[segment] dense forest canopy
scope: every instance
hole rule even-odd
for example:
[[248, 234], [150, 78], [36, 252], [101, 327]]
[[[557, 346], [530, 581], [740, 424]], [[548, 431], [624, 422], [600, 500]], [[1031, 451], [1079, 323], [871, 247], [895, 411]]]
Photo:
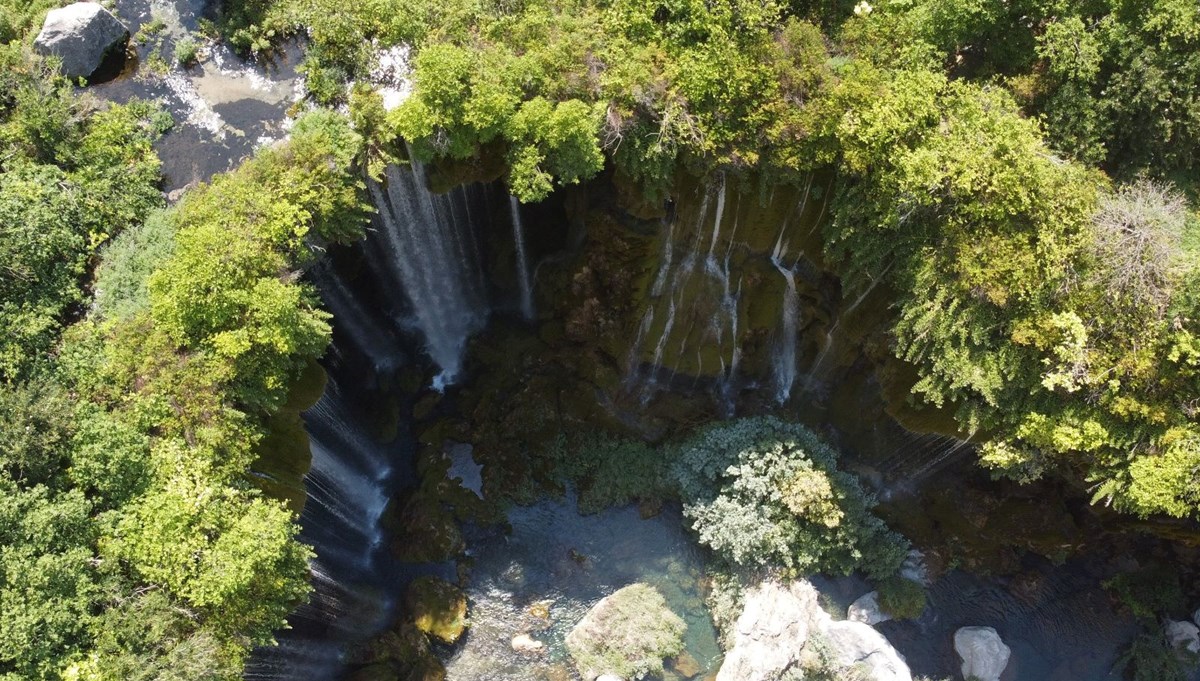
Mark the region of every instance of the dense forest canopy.
[[[355, 240], [366, 217], [360, 175], [393, 157], [399, 137], [423, 160], [502, 156], [510, 190], [527, 202], [611, 169], [656, 199], [669, 194], [680, 171], [764, 184], [795, 183], [815, 169], [833, 169], [838, 179], [823, 248], [849, 291], [881, 283], [892, 293], [889, 351], [915, 368], [914, 402], [951, 408], [991, 470], [1021, 480], [1064, 474], [1123, 512], [1195, 518], [1200, 507], [1200, 275], [1196, 271], [1195, 156], [1200, 131], [1200, 9], [1189, 0], [779, 2], [772, 0], [537, 0], [483, 3], [472, 0], [259, 0], [228, 7], [217, 28], [242, 50], [267, 52], [279, 38], [304, 31], [310, 39], [304, 70], [314, 103], [349, 106], [349, 117], [321, 107], [298, 120], [288, 140], [163, 208], [152, 143], [171, 123], [153, 104], [100, 105], [28, 49], [48, 3], [0, 2], [0, 383], [0, 679], [231, 679], [307, 593], [307, 550], [286, 505], [261, 493], [246, 473], [268, 431], [265, 424], [330, 340], [328, 317], [298, 273], [321, 242]], [[365, 86], [379, 50], [410, 45], [414, 93], [391, 111]], [[885, 532], [856, 505], [855, 526]]]

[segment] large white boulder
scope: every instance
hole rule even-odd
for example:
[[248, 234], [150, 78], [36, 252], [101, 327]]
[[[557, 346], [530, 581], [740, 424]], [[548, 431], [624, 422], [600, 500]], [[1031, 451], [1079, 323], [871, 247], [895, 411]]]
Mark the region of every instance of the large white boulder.
[[818, 639], [833, 664], [842, 669], [858, 665], [871, 681], [911, 681], [911, 674], [903, 659], [884, 637], [866, 623], [853, 621], [835, 621], [820, 607], [818, 591], [806, 580], [797, 580], [785, 585], [770, 580], [746, 591], [742, 614], [735, 625], [730, 646], [716, 681], [775, 681], [783, 676], [785, 670], [794, 669], [805, 657], [805, 648], [811, 639]]
[[1181, 650], [1185, 650], [1191, 653], [1200, 654], [1200, 629], [1195, 624], [1185, 621], [1168, 621], [1164, 629], [1166, 637], [1172, 647]]
[[808, 640], [812, 613], [820, 610], [817, 591], [809, 582], [798, 580], [786, 586], [770, 580], [747, 591], [742, 612], [736, 623], [730, 648], [718, 673], [717, 681], [773, 681], [798, 661], [802, 649]]
[[847, 617], [848, 621], [861, 622], [871, 626], [892, 619], [892, 617], [881, 610], [878, 600], [879, 595], [878, 591], [871, 591], [854, 601], [848, 608]]
[[956, 651], [962, 660], [961, 672], [964, 679], [973, 679], [977, 681], [998, 681], [1010, 659], [1011, 649], [1004, 643], [995, 629], [991, 627], [971, 626], [961, 628], [954, 634], [954, 645]]
[[49, 12], [41, 30], [34, 42], [34, 47], [40, 54], [58, 56], [62, 59], [61, 73], [69, 78], [88, 77], [94, 73], [108, 54], [115, 49], [123, 49], [129, 37], [128, 28], [106, 9], [98, 4], [89, 2], [78, 2]]

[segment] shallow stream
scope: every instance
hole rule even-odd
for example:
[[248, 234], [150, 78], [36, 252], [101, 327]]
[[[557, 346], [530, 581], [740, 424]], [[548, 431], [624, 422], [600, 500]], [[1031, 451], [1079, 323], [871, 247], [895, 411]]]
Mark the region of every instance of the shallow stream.
[[[578, 515], [573, 498], [514, 508], [509, 513], [512, 534], [481, 534], [469, 542], [473, 561], [468, 589], [470, 626], [461, 645], [444, 652], [449, 681], [507, 681], [556, 680], [573, 678], [563, 639], [596, 601], [622, 587], [637, 582], [649, 583], [661, 592], [671, 609], [686, 621], [685, 650], [701, 667], [697, 679], [717, 670], [722, 656], [703, 600], [704, 564], [702, 553], [685, 532], [678, 509], [668, 508], [653, 518], [643, 520], [635, 507], [616, 509], [589, 516]], [[512, 651], [511, 639], [523, 633], [546, 645], [544, 654], [524, 655]], [[684, 678], [668, 669], [666, 679], [672, 681]]]

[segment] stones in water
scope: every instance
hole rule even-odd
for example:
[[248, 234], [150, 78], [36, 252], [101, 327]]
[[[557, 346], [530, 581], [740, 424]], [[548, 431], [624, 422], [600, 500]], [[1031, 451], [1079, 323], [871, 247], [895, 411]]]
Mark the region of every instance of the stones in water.
[[[836, 622], [819, 606], [819, 594], [812, 584], [802, 579], [787, 583], [769, 580], [747, 590], [742, 611], [730, 636], [731, 644], [716, 681], [774, 681], [782, 677], [785, 671], [821, 665], [829, 667], [821, 671], [834, 672], [857, 666], [873, 681], [911, 681], [911, 673], [903, 659], [882, 635], [863, 622], [849, 621]], [[826, 651], [823, 655], [818, 652], [819, 647]]]
[[35, 51], [43, 55], [61, 57], [61, 73], [68, 78], [87, 78], [97, 71], [106, 57], [118, 50], [123, 51], [129, 37], [129, 32], [126, 26], [104, 7], [93, 2], [77, 2], [49, 12], [41, 30], [34, 42]]
[[663, 659], [678, 655], [683, 650], [683, 635], [687, 628], [685, 622], [668, 607], [664, 598], [655, 588], [643, 583], [636, 583], [625, 587], [600, 600], [566, 636], [566, 645], [582, 677], [587, 681], [602, 679], [608, 674], [621, 678], [643, 678], [648, 675], [659, 676], [663, 674]]
[[1003, 641], [995, 629], [991, 627], [971, 626], [958, 629], [954, 636], [954, 648], [962, 660], [961, 673], [964, 678], [980, 681], [999, 681], [1000, 676], [1008, 664], [1011, 654], [1011, 649]]
[[847, 613], [847, 620], [861, 622], [872, 626], [881, 622], [892, 620], [891, 616], [881, 610], [879, 603], [879, 591], [872, 591], [856, 599], [849, 607]]
[[409, 301], [416, 325], [425, 340], [425, 349], [441, 370], [432, 387], [440, 390], [458, 380], [462, 365], [462, 357], [468, 338], [484, 326], [490, 311], [482, 275], [479, 252], [471, 219], [472, 188], [460, 187], [441, 195], [429, 191], [424, 168], [414, 160], [408, 168], [393, 164], [386, 167], [382, 183], [368, 177], [367, 188], [378, 213], [376, 220], [377, 233], [371, 244], [382, 252], [381, 264]]
[[533, 638], [528, 633], [522, 633], [513, 637], [510, 642], [512, 649], [516, 652], [523, 654], [539, 654], [544, 652], [545, 644]]
[[516, 265], [518, 282], [520, 289], [520, 301], [522, 316], [528, 321], [532, 321], [535, 316], [530, 270], [527, 259], [523, 226], [520, 209], [520, 203], [516, 197], [509, 195], [510, 210], [517, 260]]

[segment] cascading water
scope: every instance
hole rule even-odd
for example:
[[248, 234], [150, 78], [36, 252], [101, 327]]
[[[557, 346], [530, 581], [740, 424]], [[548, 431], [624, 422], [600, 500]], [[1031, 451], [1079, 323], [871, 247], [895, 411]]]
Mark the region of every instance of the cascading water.
[[527, 260], [523, 226], [520, 209], [520, 203], [516, 197], [509, 195], [510, 209], [517, 260], [516, 265], [521, 297], [520, 299], [522, 315], [527, 320], [533, 320], [535, 316], [532, 288], [530, 278], [530, 271]]
[[[789, 399], [797, 374], [797, 364], [796, 349], [798, 339], [799, 315], [799, 299], [796, 280], [796, 262], [785, 266], [785, 261], [789, 248], [785, 237], [791, 215], [787, 215], [783, 221], [771, 255], [771, 262], [784, 278], [786, 285], [781, 306], [781, 316], [780, 333], [776, 341], [772, 358], [772, 369], [776, 392], [775, 396], [778, 403], [783, 404]], [[798, 213], [803, 216], [811, 191], [813, 178], [810, 173], [803, 196], [798, 205]]]
[[781, 244], [777, 243], [771, 262], [785, 278], [786, 284], [782, 306], [782, 317], [779, 337], [772, 360], [773, 375], [776, 388], [776, 400], [780, 405], [787, 401], [796, 378], [796, 348], [798, 332], [798, 314], [799, 302], [794, 269], [783, 265]]
[[347, 647], [376, 633], [388, 622], [395, 598], [389, 591], [388, 556], [383, 547], [384, 534], [380, 521], [393, 490], [400, 482], [386, 450], [366, 439], [346, 409], [337, 385], [331, 381], [322, 399], [303, 415], [310, 435], [311, 467], [305, 478], [307, 498], [301, 517], [300, 541], [313, 547], [315, 555], [310, 562], [312, 592], [308, 601], [288, 616], [289, 628], [277, 634], [280, 645], [258, 649], [246, 665], [245, 678], [272, 681], [326, 681], [337, 677]]
[[364, 308], [355, 295], [329, 266], [327, 262], [321, 262], [307, 273], [317, 285], [323, 303], [337, 321], [338, 326], [344, 329], [350, 341], [361, 354], [368, 359], [376, 373], [385, 373], [396, 365], [400, 355], [394, 335], [387, 330]]
[[383, 251], [386, 272], [402, 289], [410, 304], [415, 323], [424, 339], [426, 351], [442, 371], [434, 380], [434, 388], [441, 390], [459, 377], [466, 340], [485, 325], [489, 312], [478, 247], [471, 221], [470, 203], [477, 200], [478, 188], [459, 187], [445, 194], [435, 194], [428, 189], [423, 167], [415, 161], [410, 166], [388, 165], [382, 184], [368, 177], [367, 188], [378, 211], [374, 245]]
[[[711, 378], [724, 404], [728, 407], [741, 356], [739, 325], [740, 280], [734, 286], [730, 272], [730, 262], [737, 225], [736, 220], [728, 237], [722, 238], [727, 191], [725, 179], [722, 175], [717, 184], [706, 188], [693, 222], [686, 229], [676, 217], [668, 221], [659, 268], [649, 291], [649, 300], [631, 350], [626, 386], [631, 391], [639, 389], [642, 402], [647, 401], [666, 383], [679, 374]], [[716, 208], [710, 212], [714, 196]]]

